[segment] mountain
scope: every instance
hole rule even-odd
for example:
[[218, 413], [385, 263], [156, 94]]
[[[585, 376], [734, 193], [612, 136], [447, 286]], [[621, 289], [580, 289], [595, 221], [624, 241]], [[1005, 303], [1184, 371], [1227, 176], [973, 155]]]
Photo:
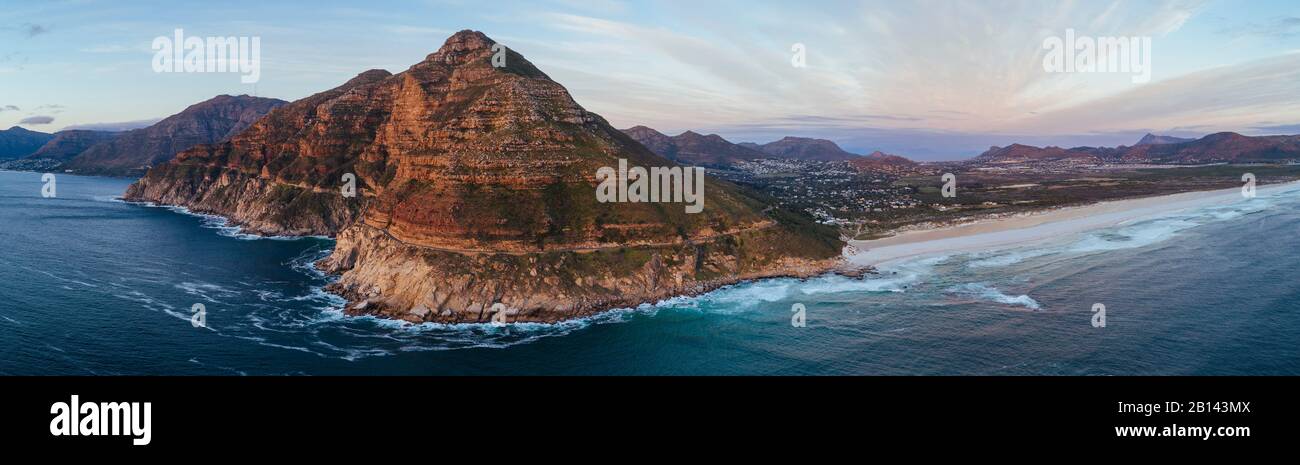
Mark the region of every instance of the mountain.
[[[750, 191], [717, 179], [703, 178], [704, 210], [688, 214], [685, 203], [597, 201], [597, 172], [625, 160], [631, 167], [677, 167], [574, 102], [567, 90], [512, 50], [505, 53], [505, 66], [493, 67], [493, 41], [478, 31], [460, 31], [426, 59], [395, 75], [383, 70], [366, 71], [341, 86], [283, 106], [224, 143], [195, 147], [152, 169], [126, 191], [126, 199], [184, 206], [196, 211], [223, 215], [250, 231], [273, 234], [319, 234], [336, 236], [335, 249], [317, 265], [340, 278], [328, 289], [348, 299], [347, 313], [377, 315], [411, 321], [483, 322], [497, 315], [512, 321], [555, 321], [707, 290], [748, 279], [779, 276], [811, 276], [840, 265], [842, 245], [835, 230], [775, 207]], [[340, 186], [354, 175], [357, 195], [345, 198]]]
[[643, 126], [637, 126], [621, 131], [661, 156], [685, 165], [723, 167], [731, 165], [739, 161], [751, 160], [768, 157], [764, 153], [732, 143], [715, 134], [703, 135], [688, 130], [677, 136], [669, 137], [653, 129]]
[[1134, 146], [1121, 151], [1120, 158], [1126, 161], [1150, 161], [1166, 163], [1253, 162], [1271, 162], [1300, 159], [1300, 136], [1247, 136], [1231, 132], [1219, 132], [1189, 142]]
[[1161, 136], [1148, 133], [1137, 142], [1136, 146], [1147, 145], [1152, 145], [1171, 144], [1188, 142], [1196, 140], [1191, 138], [1182, 138], [1170, 136]]
[[655, 153], [663, 157], [671, 160], [675, 160], [677, 156], [677, 146], [675, 141], [670, 137], [654, 129], [644, 126], [639, 125], [631, 128], [621, 130], [627, 135]]
[[124, 132], [116, 139], [95, 145], [60, 167], [81, 174], [95, 174], [124, 176], [141, 174], [150, 167], [166, 162], [180, 152], [200, 144], [211, 144], [224, 140], [241, 131], [272, 110], [288, 102], [282, 100], [248, 96], [221, 95], [193, 105], [148, 127]]
[[12, 159], [25, 157], [35, 152], [52, 139], [54, 135], [46, 133], [31, 131], [18, 126], [14, 126], [7, 130], [0, 130], [0, 159]]
[[64, 162], [70, 160], [96, 144], [116, 138], [121, 133], [104, 131], [80, 130], [65, 130], [55, 133], [52, 139], [35, 152], [24, 158], [31, 159], [43, 159]]
[[917, 167], [917, 163], [911, 160], [901, 156], [883, 153], [884, 152], [876, 151], [871, 154], [853, 159], [848, 161], [849, 164], [860, 171], [879, 171], [892, 172], [901, 171]]
[[1247, 136], [1230, 132], [1221, 132], [1182, 142], [1170, 142], [1143, 144], [1130, 147], [1122, 146], [1113, 148], [1101, 147], [1079, 147], [1068, 149], [1053, 147], [1042, 148], [1017, 144], [1005, 148], [994, 147], [974, 159], [978, 162], [993, 163], [1003, 163], [1073, 159], [1094, 162], [1154, 163], [1185, 164], [1224, 162], [1275, 162], [1293, 160], [1300, 160], [1300, 136]]
[[840, 161], [851, 160], [859, 156], [845, 151], [831, 140], [797, 137], [785, 137], [780, 140], [760, 145], [755, 144], [741, 145], [748, 148], [754, 148], [775, 158], [784, 158], [817, 161]]
[[1048, 161], [1068, 159], [1077, 159], [1093, 161], [1100, 161], [1096, 153], [1083, 149], [1068, 149], [1052, 146], [1042, 148], [1020, 144], [1013, 144], [1006, 147], [1000, 147], [994, 146], [974, 159], [978, 161], [997, 163], [1040, 161]]
[[861, 169], [895, 169], [915, 166], [914, 162], [903, 157], [876, 152], [866, 157], [844, 151], [835, 143], [829, 140], [798, 137], [786, 137], [780, 140], [761, 145], [752, 142], [732, 143], [715, 134], [704, 135], [691, 131], [670, 137], [646, 126], [636, 126], [621, 131], [660, 156], [687, 165], [725, 167], [740, 161], [770, 158], [797, 159], [815, 161], [853, 161]]

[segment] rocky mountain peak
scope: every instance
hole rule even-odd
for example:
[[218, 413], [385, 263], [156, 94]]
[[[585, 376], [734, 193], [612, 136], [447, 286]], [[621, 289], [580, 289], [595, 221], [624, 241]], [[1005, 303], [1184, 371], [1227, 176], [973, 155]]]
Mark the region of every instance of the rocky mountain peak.
[[1162, 136], [1148, 133], [1140, 139], [1135, 145], [1139, 146], [1144, 145], [1156, 145], [1189, 142], [1195, 139], [1174, 137], [1172, 136]]
[[389, 77], [393, 74], [385, 69], [372, 69], [363, 72], [348, 81], [340, 87], [350, 88], [375, 82], [380, 81]]
[[623, 132], [635, 132], [648, 134], [653, 135], [666, 136], [655, 129], [642, 125], [638, 125], [627, 129], [624, 129]]
[[[547, 76], [521, 55], [508, 48], [493, 50], [497, 42], [481, 32], [470, 30], [463, 30], [449, 37], [439, 50], [427, 56], [424, 61], [411, 67], [413, 71], [431, 67], [446, 68], [476, 72], [499, 71], [530, 77], [549, 79]], [[493, 59], [499, 53], [503, 53], [504, 63], [494, 63]]]
[[[578, 105], [567, 91], [514, 51], [506, 51], [504, 66], [493, 62], [492, 40], [476, 31], [461, 31], [427, 59], [398, 74], [362, 73], [375, 81], [349, 89], [332, 89], [284, 106], [224, 143], [193, 148], [169, 163], [155, 167], [129, 189], [125, 198], [186, 206], [192, 210], [220, 214], [253, 232], [294, 235], [324, 234], [338, 237], [333, 254], [319, 266], [341, 277], [330, 289], [349, 299], [349, 313], [377, 314], [416, 321], [488, 321], [497, 303], [513, 309], [509, 321], [550, 321], [661, 299], [690, 289], [703, 290], [758, 276], [799, 275], [822, 271], [839, 260], [841, 245], [834, 231], [793, 214], [776, 212], [740, 187], [698, 175], [692, 184], [708, 197], [692, 212], [683, 201], [607, 201], [598, 196], [599, 172], [620, 165], [671, 170], [674, 165]], [[341, 195], [340, 181], [355, 176], [356, 196]]]

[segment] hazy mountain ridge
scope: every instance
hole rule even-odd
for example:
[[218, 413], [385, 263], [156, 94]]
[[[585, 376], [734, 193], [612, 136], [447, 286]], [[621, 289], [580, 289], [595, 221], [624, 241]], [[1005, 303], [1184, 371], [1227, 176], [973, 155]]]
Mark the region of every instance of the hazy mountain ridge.
[[1273, 162], [1300, 159], [1300, 136], [1246, 136], [1231, 132], [1220, 132], [1184, 142], [1173, 142], [1168, 139], [1142, 139], [1148, 142], [1133, 146], [1105, 147], [1079, 147], [1067, 149], [1052, 146], [1038, 147], [1016, 144], [1006, 147], [993, 147], [975, 158], [976, 162], [996, 163], [1077, 159], [1095, 162], [1158, 163], [1184, 164], [1226, 162]]
[[644, 126], [636, 126], [622, 131], [645, 146], [658, 155], [680, 163], [696, 166], [729, 166], [737, 162], [765, 158], [767, 154], [728, 141], [716, 134], [703, 135], [692, 131], [686, 131], [679, 135], [670, 137]]
[[6, 130], [0, 130], [0, 159], [13, 159], [26, 157], [35, 152], [55, 137], [51, 134], [28, 130], [18, 126], [14, 126]]
[[703, 166], [728, 167], [738, 162], [767, 158], [815, 161], [849, 161], [862, 168], [915, 166], [915, 162], [897, 155], [888, 155], [878, 151], [866, 156], [846, 152], [831, 140], [789, 136], [766, 144], [759, 144], [750, 142], [732, 143], [715, 134], [704, 135], [688, 130], [677, 136], [667, 136], [645, 125], [621, 130], [659, 155], [681, 163]]
[[24, 158], [29, 159], [44, 159], [65, 162], [75, 157], [96, 144], [116, 138], [121, 133], [108, 131], [78, 130], [73, 129], [56, 132], [53, 138], [34, 153]]
[[224, 140], [246, 128], [275, 108], [288, 103], [282, 100], [262, 97], [221, 95], [193, 105], [148, 127], [123, 132], [117, 137], [90, 147], [60, 167], [78, 174], [90, 174], [124, 176], [141, 174], [150, 167], [171, 160], [177, 153], [201, 144], [211, 144]]

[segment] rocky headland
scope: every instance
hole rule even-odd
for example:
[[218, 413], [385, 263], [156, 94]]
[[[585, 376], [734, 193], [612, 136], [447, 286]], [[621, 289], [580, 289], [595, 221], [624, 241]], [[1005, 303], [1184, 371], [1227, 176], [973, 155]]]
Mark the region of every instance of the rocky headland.
[[[657, 155], [576, 103], [565, 89], [517, 53], [499, 48], [483, 33], [462, 30], [436, 52], [401, 73], [369, 70], [338, 87], [280, 107], [225, 142], [195, 147], [150, 171], [127, 190], [127, 200], [184, 206], [195, 211], [221, 215], [252, 232], [277, 235], [325, 235], [337, 238], [335, 250], [317, 266], [340, 277], [328, 290], [348, 298], [347, 311], [419, 322], [556, 321], [713, 289], [749, 279], [814, 276], [843, 267], [842, 242], [835, 230], [779, 208], [752, 191], [711, 177], [705, 181], [703, 212], [691, 214], [674, 202], [598, 202], [596, 172], [625, 160], [632, 166], [672, 168], [676, 163]], [[342, 195], [351, 179], [355, 184], [355, 196]], [[504, 63], [492, 61], [504, 52]]]

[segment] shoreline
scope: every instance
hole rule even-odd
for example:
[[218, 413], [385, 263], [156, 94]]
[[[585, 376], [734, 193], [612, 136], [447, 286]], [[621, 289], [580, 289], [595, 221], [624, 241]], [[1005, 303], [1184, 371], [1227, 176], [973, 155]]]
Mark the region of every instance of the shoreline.
[[[635, 310], [645, 305], [654, 306], [673, 299], [697, 297], [731, 286], [774, 279], [794, 279], [805, 280], [827, 275], [861, 277], [868, 270], [850, 265], [843, 254], [796, 265], [787, 263], [784, 267], [756, 271], [695, 282], [663, 291], [633, 296], [625, 294], [584, 302], [564, 313], [542, 312], [524, 312], [514, 309], [507, 324], [557, 324], [594, 317], [609, 312]], [[308, 263], [310, 269], [332, 281], [320, 287], [321, 291], [343, 299], [344, 303], [339, 309], [345, 316], [375, 318], [415, 325], [428, 323], [441, 324], [469, 324], [498, 325], [490, 319], [467, 320], [461, 317], [429, 313], [430, 319], [414, 317], [410, 310], [396, 310], [341, 284], [343, 272], [326, 265], [335, 248], [330, 253]], [[127, 204], [148, 208], [159, 208], [207, 222], [218, 222], [222, 224], [200, 224], [202, 228], [215, 230], [217, 235], [239, 240], [280, 240], [319, 239], [331, 241], [333, 247], [338, 247], [339, 237], [308, 235], [270, 235], [237, 222], [225, 215], [193, 209], [189, 207], [148, 200], [128, 199], [124, 195], [114, 199]], [[537, 253], [582, 253], [582, 251], [545, 251]], [[458, 251], [442, 251], [450, 254], [471, 255]], [[507, 252], [500, 252], [507, 255], [517, 255]]]
[[[1209, 191], [1195, 191], [1166, 195], [1125, 199], [1025, 213], [1009, 217], [979, 219], [973, 222], [935, 228], [904, 231], [889, 237], [865, 241], [849, 241], [847, 245], [860, 251], [831, 259], [839, 264], [826, 266], [815, 272], [756, 273], [745, 276], [695, 283], [692, 288], [639, 300], [639, 304], [656, 305], [666, 300], [703, 295], [729, 286], [772, 279], [791, 278], [803, 280], [831, 274], [858, 278], [874, 267], [899, 260], [941, 253], [994, 250], [1112, 226], [1128, 221], [1181, 210], [1241, 200], [1241, 189], [1235, 187]], [[612, 300], [608, 302], [590, 302], [589, 309], [570, 315], [547, 315], [543, 318], [513, 318], [509, 323], [555, 324], [620, 310], [635, 309], [640, 306]], [[298, 239], [318, 236], [272, 236], [248, 231], [237, 225], [232, 225], [229, 218], [218, 214], [191, 211], [188, 207], [122, 199], [126, 202], [148, 207], [164, 208], [190, 216], [225, 219], [227, 228], [232, 226], [241, 230], [236, 234], [265, 239]], [[362, 312], [352, 307], [366, 299], [356, 300], [338, 289], [330, 289], [337, 281], [321, 289], [347, 301], [341, 310], [353, 317], [374, 317], [420, 325], [428, 321], [412, 321], [399, 314], [368, 309]], [[1258, 187], [1257, 193], [1262, 194], [1289, 186], [1300, 185], [1300, 180]], [[493, 324], [487, 321], [450, 321], [433, 321], [448, 324]], [[341, 276], [322, 268], [314, 261], [311, 268], [327, 276]]]
[[[1059, 208], [1021, 214], [1009, 217], [983, 219], [964, 224], [905, 231], [889, 237], [863, 241], [852, 240], [848, 243], [859, 251], [845, 257], [849, 262], [858, 266], [876, 266], [904, 259], [944, 253], [995, 250], [1113, 226], [1129, 221], [1199, 207], [1230, 203], [1242, 200], [1240, 187], [1206, 191], [1196, 191], [1165, 195], [1106, 201], [1092, 204]], [[1257, 187], [1257, 195], [1291, 186], [1300, 185], [1300, 180]]]

